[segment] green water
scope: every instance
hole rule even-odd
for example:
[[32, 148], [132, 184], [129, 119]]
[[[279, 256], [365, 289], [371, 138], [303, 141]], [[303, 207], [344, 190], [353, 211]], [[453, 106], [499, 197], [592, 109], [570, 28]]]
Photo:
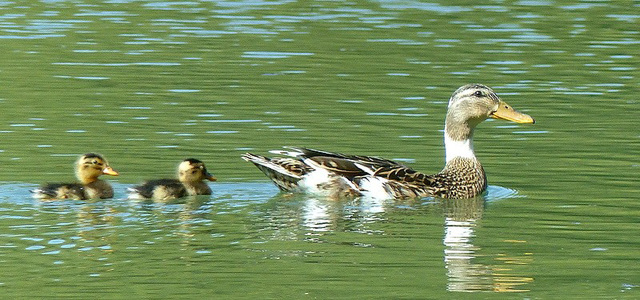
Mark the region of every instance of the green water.
[[[640, 165], [638, 57], [640, 6], [632, 1], [495, 1], [489, 2], [345, 1], [210, 1], [163, 2], [125, 1], [64, 1], [0, 2], [0, 269], [0, 293], [7, 298], [187, 298], [330, 299], [337, 298], [424, 299], [493, 298], [540, 299], [635, 299], [640, 297], [640, 205], [638, 201]], [[476, 153], [487, 171], [490, 186], [483, 198], [461, 201], [426, 199], [418, 201], [340, 201], [282, 194], [253, 166], [239, 159], [246, 150], [262, 154], [287, 144], [398, 159], [424, 172], [437, 172], [443, 166], [442, 130], [447, 101], [454, 89], [471, 81], [490, 85], [506, 102], [537, 119], [533, 126], [491, 120], [479, 126], [475, 136]], [[77, 155], [92, 151], [103, 153], [122, 176], [108, 178], [117, 192], [114, 200], [39, 202], [30, 197], [29, 190], [46, 181], [73, 180], [72, 164]], [[145, 179], [172, 176], [178, 162], [188, 156], [203, 160], [220, 181], [211, 184], [214, 195], [170, 203], [143, 203], [126, 200], [125, 188]]]

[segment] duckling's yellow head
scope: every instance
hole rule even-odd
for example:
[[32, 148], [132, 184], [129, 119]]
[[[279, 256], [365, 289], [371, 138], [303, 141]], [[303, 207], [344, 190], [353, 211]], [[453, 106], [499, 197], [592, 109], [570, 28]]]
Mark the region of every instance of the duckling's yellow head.
[[449, 101], [446, 120], [447, 132], [451, 138], [461, 140], [469, 137], [472, 133], [473, 129], [480, 123], [488, 118], [502, 119], [520, 123], [535, 123], [534, 119], [528, 115], [516, 111], [510, 106], [499, 98], [495, 92], [490, 88], [481, 84], [467, 84], [457, 89], [452, 95]]
[[178, 167], [178, 177], [181, 182], [197, 182], [205, 180], [216, 181], [217, 179], [211, 174], [207, 170], [205, 164], [201, 161], [193, 158], [189, 158], [181, 162]]
[[88, 153], [81, 156], [76, 162], [76, 176], [83, 184], [87, 184], [96, 181], [98, 177], [103, 174], [115, 176], [120, 174], [112, 168], [104, 157], [99, 154], [93, 153]]

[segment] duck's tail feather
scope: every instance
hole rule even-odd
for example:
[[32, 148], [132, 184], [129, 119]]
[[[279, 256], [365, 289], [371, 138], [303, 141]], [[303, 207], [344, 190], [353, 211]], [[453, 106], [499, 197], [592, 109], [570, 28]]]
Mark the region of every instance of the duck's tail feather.
[[306, 157], [305, 152], [303, 148], [287, 146], [282, 147], [288, 150], [270, 150], [269, 153], [291, 157], [299, 159]]
[[241, 157], [246, 161], [251, 162], [276, 184], [282, 191], [290, 191], [298, 188], [298, 183], [306, 172], [308, 168], [301, 161], [291, 158], [274, 158], [274, 159], [263, 156], [250, 153], [246, 153]]

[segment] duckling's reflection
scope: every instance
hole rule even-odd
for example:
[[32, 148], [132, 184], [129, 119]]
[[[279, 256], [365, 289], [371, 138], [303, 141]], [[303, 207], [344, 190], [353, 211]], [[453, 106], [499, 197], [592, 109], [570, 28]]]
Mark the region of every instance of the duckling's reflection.
[[485, 200], [484, 196], [471, 199], [442, 199], [445, 221], [445, 233], [443, 242], [446, 247], [444, 251], [444, 260], [449, 280], [448, 285], [448, 291], [461, 291], [465, 292], [480, 291], [515, 292], [529, 291], [520, 287], [534, 280], [531, 278], [508, 274], [512, 270], [502, 264], [488, 265], [473, 261], [480, 255], [479, 253], [482, 249], [474, 244], [475, 232], [484, 210]]
[[77, 213], [78, 234], [84, 241], [91, 242], [95, 241], [98, 243], [95, 247], [102, 250], [105, 253], [109, 253], [113, 252], [113, 245], [117, 238], [115, 226], [116, 221], [116, 212], [111, 206], [105, 205], [105, 201], [95, 200], [90, 200], [80, 207]]
[[175, 218], [178, 222], [170, 222], [178, 224], [173, 233], [184, 238], [184, 242], [188, 244], [188, 239], [194, 236], [193, 229], [194, 224], [202, 220], [206, 220], [210, 212], [210, 197], [207, 195], [203, 196], [199, 195], [195, 196], [188, 196], [176, 199], [162, 200], [153, 200], [149, 199], [133, 202], [138, 208], [136, 211], [148, 214], [147, 217], [141, 216], [140, 219], [147, 219], [152, 216], [155, 220], [152, 222], [156, 223], [160, 220], [168, 218]]
[[75, 200], [69, 201], [36, 201], [40, 217], [52, 216], [60, 220], [55, 226], [63, 226], [68, 227], [68, 231], [60, 230], [63, 232], [59, 238], [69, 242], [62, 249], [79, 249], [80, 253], [90, 253], [95, 256], [95, 250], [107, 254], [114, 252], [112, 246], [118, 237], [115, 225], [117, 222], [117, 212], [103, 200], [99, 199], [93, 199], [80, 202]]

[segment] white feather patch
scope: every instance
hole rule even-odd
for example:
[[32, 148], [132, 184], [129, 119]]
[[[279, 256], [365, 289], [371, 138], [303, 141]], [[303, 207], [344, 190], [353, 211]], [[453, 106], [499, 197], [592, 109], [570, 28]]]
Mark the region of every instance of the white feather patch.
[[312, 172], [305, 175], [302, 180], [298, 181], [298, 186], [306, 191], [310, 193], [322, 193], [326, 190], [319, 188], [325, 185], [330, 181], [330, 174], [327, 170], [321, 169], [317, 169]]
[[297, 158], [303, 155], [304, 155], [304, 153], [298, 149], [294, 147], [282, 147], [290, 150], [273, 150], [269, 151], [270, 153], [280, 155], [292, 157]]
[[358, 168], [370, 175], [374, 175], [375, 171], [374, 169], [368, 166], [363, 165], [358, 163], [354, 163]]
[[455, 141], [450, 138], [446, 133], [444, 138], [445, 146], [445, 159], [447, 163], [453, 159], [457, 157], [470, 158], [476, 158], [473, 150], [473, 144], [471, 139], [468, 139], [460, 141]]
[[360, 180], [360, 185], [362, 192], [363, 197], [375, 199], [389, 199], [394, 197], [390, 194], [384, 186], [388, 183], [388, 179], [382, 177], [374, 176], [366, 176]]
[[369, 175], [361, 178], [359, 184], [362, 191], [362, 195], [366, 198], [377, 199], [389, 199], [394, 197], [390, 194], [385, 187], [388, 184], [389, 180], [385, 178], [377, 176], [374, 176], [376, 170], [373, 168], [359, 163], [355, 163], [356, 166]]

